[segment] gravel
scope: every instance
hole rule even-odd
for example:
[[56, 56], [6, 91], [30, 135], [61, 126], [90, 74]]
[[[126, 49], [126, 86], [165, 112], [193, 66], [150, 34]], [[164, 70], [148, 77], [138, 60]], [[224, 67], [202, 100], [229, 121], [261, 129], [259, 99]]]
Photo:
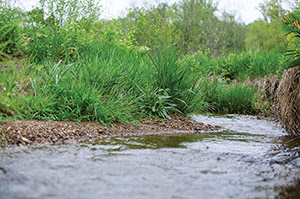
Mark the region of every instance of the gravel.
[[0, 143], [4, 146], [16, 146], [31, 145], [47, 143], [53, 144], [71, 142], [76, 142], [84, 140], [88, 140], [101, 139], [109, 136], [118, 135], [137, 135], [163, 133], [176, 133], [180, 132], [193, 133], [206, 133], [216, 131], [218, 131], [222, 128], [218, 126], [213, 126], [192, 120], [190, 118], [172, 114], [171, 119], [161, 119], [145, 118], [138, 122], [127, 124], [121, 123], [117, 123], [110, 126], [105, 126], [97, 122], [83, 122], [79, 124], [73, 122], [57, 121], [27, 121], [7, 120], [1, 121], [0, 128]]

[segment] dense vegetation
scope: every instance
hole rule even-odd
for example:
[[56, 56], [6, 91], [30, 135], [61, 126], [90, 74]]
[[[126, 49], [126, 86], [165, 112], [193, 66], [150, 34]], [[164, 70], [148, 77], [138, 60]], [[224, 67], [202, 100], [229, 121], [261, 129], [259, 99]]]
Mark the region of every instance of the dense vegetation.
[[[261, 106], [258, 102], [259, 94], [254, 88], [242, 84], [245, 80], [273, 74], [280, 76], [283, 70], [289, 67], [282, 52], [288, 47], [295, 50], [300, 45], [290, 36], [286, 36], [280, 29], [280, 16], [288, 12], [282, 9], [280, 0], [267, 0], [260, 8], [265, 18], [248, 25], [237, 22], [234, 15], [223, 13], [221, 17], [216, 15], [217, 7], [209, 0], [182, 0], [172, 5], [162, 4], [147, 9], [137, 7], [129, 10], [126, 16], [111, 20], [100, 19], [101, 7], [95, 0], [40, 0], [38, 6], [30, 11], [11, 5], [10, 1], [1, 1], [0, 3], [0, 59], [1, 63], [0, 84], [0, 117], [5, 118], [48, 120], [99, 121], [105, 124], [116, 122], [129, 122], [147, 116], [168, 118], [170, 113], [189, 114], [194, 112], [237, 113], [248, 114], [262, 112], [268, 114], [268, 105]], [[295, 5], [291, 8], [296, 9], [300, 5]], [[289, 46], [287, 41], [292, 41]]]

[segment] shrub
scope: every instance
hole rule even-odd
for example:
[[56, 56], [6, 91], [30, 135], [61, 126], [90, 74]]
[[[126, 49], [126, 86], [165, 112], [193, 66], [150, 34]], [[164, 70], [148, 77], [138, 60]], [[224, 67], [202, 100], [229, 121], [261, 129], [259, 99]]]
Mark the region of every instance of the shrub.
[[19, 10], [21, 9], [13, 8], [9, 7], [11, 6], [2, 6], [4, 7], [0, 7], [0, 60], [4, 57], [9, 58], [10, 56], [8, 55], [18, 55], [19, 51], [18, 46], [19, 48], [20, 42], [20, 33], [21, 31], [19, 25], [22, 21], [21, 22], [23, 13]]

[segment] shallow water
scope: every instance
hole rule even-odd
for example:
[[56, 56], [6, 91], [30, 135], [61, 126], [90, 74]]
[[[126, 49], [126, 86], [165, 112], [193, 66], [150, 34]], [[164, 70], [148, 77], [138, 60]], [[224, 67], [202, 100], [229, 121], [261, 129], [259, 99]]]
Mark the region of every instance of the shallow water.
[[215, 133], [203, 134], [188, 134], [184, 133], [174, 134], [121, 137], [113, 137], [98, 141], [76, 144], [34, 147], [34, 148], [23, 147], [7, 149], [0, 173], [0, 198], [15, 199], [22, 199], [57, 198], [61, 199], [128, 198], [183, 198], [297, 198], [300, 194], [300, 176], [299, 139], [288, 137], [284, 131], [274, 123], [256, 119], [255, 117], [230, 115], [226, 117], [219, 117], [193, 116], [194, 119], [202, 122], [225, 127], [224, 131]]

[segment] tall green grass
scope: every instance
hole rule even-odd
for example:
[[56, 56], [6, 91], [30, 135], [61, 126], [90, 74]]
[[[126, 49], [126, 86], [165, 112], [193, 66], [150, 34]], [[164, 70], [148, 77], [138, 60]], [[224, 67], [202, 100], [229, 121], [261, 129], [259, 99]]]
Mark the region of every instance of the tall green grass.
[[120, 122], [124, 122], [132, 118], [135, 110], [132, 104], [133, 98], [126, 89], [126, 79], [131, 70], [126, 65], [127, 59], [125, 54], [119, 53], [120, 49], [116, 48], [104, 49], [99, 48], [98, 54], [92, 59], [86, 56], [77, 62], [71, 64], [60, 62], [56, 63], [50, 62], [45, 64], [41, 69], [37, 78], [32, 79], [32, 87], [34, 92], [34, 96], [28, 100], [28, 109], [23, 111], [24, 117], [32, 119], [53, 120], [94, 121], [100, 121], [104, 123]]
[[186, 113], [190, 111], [189, 109], [192, 105], [193, 99], [197, 96], [196, 93], [200, 91], [196, 88], [197, 78], [200, 77], [196, 77], [192, 74], [191, 65], [188, 63], [184, 65], [179, 63], [179, 55], [176, 54], [175, 50], [163, 49], [159, 48], [156, 56], [150, 56], [154, 70], [154, 77], [153, 82], [155, 88], [163, 89], [165, 93], [169, 94], [171, 103], [175, 105], [174, 107], [177, 111], [182, 113]]
[[[32, 54], [29, 62], [16, 66], [8, 66], [2, 69], [1, 74], [0, 109], [1, 117], [13, 117], [21, 119], [52, 120], [69, 120], [78, 122], [85, 121], [98, 121], [104, 124], [110, 124], [116, 122], [129, 122], [147, 116], [169, 118], [169, 114], [176, 113], [186, 115], [192, 113], [206, 112], [251, 114], [258, 112], [255, 108], [256, 100], [256, 90], [237, 84], [234, 87], [228, 79], [235, 79], [240, 80], [245, 76], [253, 78], [276, 72], [285, 67], [282, 56], [274, 53], [248, 53], [233, 54], [215, 60], [203, 55], [182, 57], [170, 47], [161, 47], [145, 54], [130, 49], [114, 40], [103, 37], [87, 42], [77, 42], [72, 38], [69, 43], [64, 43], [67, 35], [74, 30], [53, 34], [51, 37], [35, 37], [32, 42], [27, 44]], [[76, 56], [70, 55], [67, 50], [71, 48]], [[61, 47], [63, 43], [66, 48]]]
[[104, 124], [110, 124], [116, 122], [130, 122], [146, 116], [168, 118], [171, 113], [187, 114], [203, 112], [252, 114], [257, 112], [254, 105], [256, 93], [254, 89], [238, 85], [233, 86], [225, 81], [218, 79], [218, 75], [204, 76], [195, 66], [192, 62], [182, 62], [176, 52], [169, 48], [161, 48], [146, 55], [136, 52], [131, 52], [126, 48], [115, 44], [109, 45], [105, 42], [96, 42], [85, 52], [81, 53], [73, 63], [66, 59], [57, 62], [51, 59], [40, 62], [23, 64], [21, 68], [8, 67], [5, 73], [1, 73], [1, 78], [7, 80], [1, 86], [6, 88], [0, 93], [3, 100], [0, 109], [3, 117], [13, 116], [22, 119], [49, 120], [69, 120], [78, 122], [85, 121], [98, 121]]
[[[110, 124], [114, 122], [129, 122], [145, 116], [157, 116], [167, 118], [172, 113], [186, 114], [193, 111], [197, 107], [196, 103], [201, 101], [196, 86], [195, 76], [191, 74], [190, 66], [183, 66], [178, 63], [178, 57], [175, 52], [167, 48], [151, 54], [148, 57], [137, 52], [129, 52], [126, 48], [116, 45], [108, 45], [104, 42], [96, 43], [84, 53], [81, 53], [76, 62], [72, 62], [65, 60], [56, 62], [51, 59], [42, 63], [38, 62], [29, 65], [28, 67], [24, 64], [23, 72], [17, 72], [14, 74], [19, 74], [20, 79], [25, 79], [30, 82], [29, 88], [25, 89], [27, 94], [21, 95], [17, 94], [21, 104], [17, 104], [14, 111], [11, 110], [9, 115], [25, 119], [48, 120], [70, 120], [79, 122], [84, 121], [98, 121], [106, 124]], [[16, 85], [18, 87], [19, 82], [14, 79], [7, 83], [14, 84], [10, 90], [13, 90]], [[15, 93], [12, 91], [8, 91], [8, 85], [5, 93]], [[2, 113], [6, 111], [2, 106], [1, 108]], [[7, 101], [13, 102], [13, 97]], [[32, 70], [29, 74], [25, 70]], [[15, 72], [9, 72], [10, 76]], [[5, 79], [9, 80], [8, 75]]]
[[212, 76], [212, 77], [203, 78], [200, 84], [201, 90], [204, 96], [204, 107], [207, 112], [219, 113], [224, 114], [235, 114], [233, 113], [242, 114], [254, 114], [258, 111], [255, 106], [257, 98], [256, 90], [247, 86], [239, 85], [240, 84], [233, 85], [224, 83], [224, 81], [218, 79]]
[[188, 61], [193, 63], [195, 69], [198, 73], [205, 74], [213, 73], [222, 77], [225, 79], [230, 80], [236, 79], [237, 80], [242, 80], [248, 77], [252, 79], [258, 77], [262, 77], [271, 74], [276, 74], [281, 75], [282, 71], [288, 67], [288, 65], [285, 61], [284, 55], [274, 52], [253, 52], [249, 51], [236, 54], [232, 54], [214, 59], [208, 57], [202, 54], [189, 56], [187, 58]]

